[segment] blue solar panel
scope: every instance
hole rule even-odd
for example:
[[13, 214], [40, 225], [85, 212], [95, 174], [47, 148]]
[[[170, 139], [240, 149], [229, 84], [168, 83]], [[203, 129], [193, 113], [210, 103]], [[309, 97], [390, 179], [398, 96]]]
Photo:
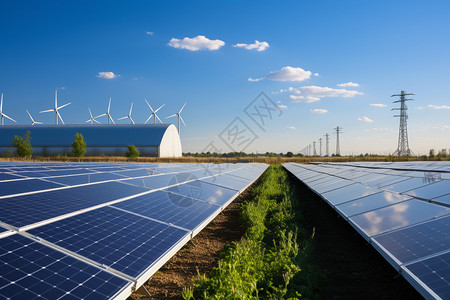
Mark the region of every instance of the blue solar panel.
[[30, 192], [56, 188], [64, 186], [63, 185], [37, 179], [29, 179], [25, 180], [11, 181], [4, 182], [0, 182], [0, 196], [7, 196], [17, 194]]
[[331, 191], [323, 194], [324, 197], [332, 204], [336, 205], [362, 197], [363, 197], [379, 192], [380, 190], [369, 186], [357, 183], [353, 183], [355, 184], [350, 185], [337, 189]]
[[409, 265], [404, 267], [405, 269], [409, 271], [424, 284], [427, 288], [432, 290], [432, 292], [442, 299], [450, 299], [450, 253], [446, 253], [441, 255], [420, 261]]
[[223, 175], [206, 178], [201, 180], [202, 182], [206, 182], [222, 186], [231, 189], [237, 190], [239, 191], [246, 187], [249, 183], [247, 179], [239, 178], [241, 177], [232, 176], [227, 174], [223, 174]]
[[64, 248], [131, 276], [136, 278], [168, 251], [172, 247], [184, 238], [190, 232], [180, 229], [110, 207], [105, 207], [30, 230], [29, 233], [56, 244]]
[[131, 283], [104, 271], [23, 236], [17, 234], [0, 239], [0, 297], [4, 299], [58, 299], [63, 297], [69, 299], [107, 299], [111, 298], [125, 288]]
[[112, 180], [123, 179], [123, 177], [115, 174], [113, 173], [91, 173], [93, 174], [80, 175], [57, 177], [48, 178], [47, 180], [67, 185], [76, 185], [90, 183], [106, 181]]
[[228, 189], [217, 185], [207, 183], [200, 181], [191, 181], [193, 182], [186, 183], [176, 186], [167, 189], [167, 191], [180, 195], [189, 197], [197, 199], [222, 206], [226, 203], [232, 198], [239, 193], [235, 190]]
[[5, 173], [0, 173], [0, 181], [7, 180], [12, 180], [16, 179], [23, 178], [23, 177], [11, 174]]
[[411, 197], [395, 193], [384, 191], [360, 198], [359, 199], [344, 203], [336, 206], [336, 209], [340, 211], [344, 215], [348, 217], [358, 214], [367, 212], [373, 210], [388, 206], [407, 200], [411, 199]]
[[448, 194], [450, 190], [450, 180], [440, 180], [442, 181], [435, 182], [416, 189], [413, 189], [405, 193], [406, 194], [426, 199], [430, 199], [439, 197]]
[[102, 183], [71, 188], [23, 196], [8, 198], [0, 200], [0, 221], [4, 222], [12, 226], [21, 227], [65, 214], [129, 196], [148, 191], [145, 189], [126, 185], [116, 182]]
[[450, 249], [450, 217], [445, 217], [440, 219], [434, 220], [407, 228], [381, 235], [375, 238], [374, 239], [399, 261], [403, 263], [428, 256], [445, 250]]
[[415, 200], [409, 200], [400, 203], [351, 217], [350, 219], [360, 227], [364, 231], [367, 236], [372, 236], [396, 229], [432, 219], [436, 217], [443, 216], [450, 213], [450, 208], [432, 204], [423, 201]]
[[174, 224], [187, 229], [192, 230], [204, 222], [208, 217], [217, 212], [220, 211], [220, 206], [191, 198], [178, 195], [164, 191], [159, 191], [128, 200], [114, 204], [113, 206], [148, 217]]
[[411, 178], [404, 181], [401, 181], [397, 183], [385, 186], [384, 189], [386, 189], [392, 191], [401, 193], [407, 191], [432, 183], [432, 180], [431, 182], [425, 178]]

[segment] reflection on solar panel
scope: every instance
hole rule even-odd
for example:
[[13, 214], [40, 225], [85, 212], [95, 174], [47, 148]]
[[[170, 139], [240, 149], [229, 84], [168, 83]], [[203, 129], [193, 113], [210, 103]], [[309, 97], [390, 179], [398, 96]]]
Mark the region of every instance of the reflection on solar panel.
[[[450, 299], [450, 162], [406, 162], [404, 163], [323, 163], [311, 165], [303, 165], [291, 163], [283, 164], [287, 169], [327, 202], [367, 240], [426, 298]], [[353, 184], [344, 184], [342, 180], [348, 180]]]
[[135, 290], [149, 279], [159, 268], [218, 214], [249, 185], [257, 179], [268, 166], [264, 164], [226, 164], [217, 169], [217, 165], [205, 164], [158, 164], [64, 163], [20, 163], [0, 162], [0, 298], [25, 299], [125, 299]]

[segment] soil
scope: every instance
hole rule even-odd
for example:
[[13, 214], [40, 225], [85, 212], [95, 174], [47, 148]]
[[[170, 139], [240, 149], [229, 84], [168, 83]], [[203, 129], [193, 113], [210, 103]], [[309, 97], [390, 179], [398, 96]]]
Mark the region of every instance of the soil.
[[326, 299], [423, 299], [421, 295], [369, 244], [329, 205], [299, 181], [291, 176], [292, 182], [297, 185], [298, 191], [302, 194], [300, 206], [303, 212], [304, 226], [311, 234], [315, 227], [315, 260], [320, 269], [326, 274], [327, 284], [324, 293]]
[[227, 245], [229, 245], [234, 241], [239, 241], [245, 232], [240, 221], [240, 206], [250, 198], [249, 193], [249, 189], [240, 195], [223, 211], [195, 237], [190, 241], [158, 271], [150, 279], [145, 285], [151, 295], [151, 297], [146, 293], [143, 286], [131, 295], [129, 300], [134, 299], [144, 300], [145, 299], [181, 299], [181, 293], [184, 288], [192, 286], [192, 280], [197, 277], [198, 273], [204, 274], [208, 274], [216, 264], [219, 252]]

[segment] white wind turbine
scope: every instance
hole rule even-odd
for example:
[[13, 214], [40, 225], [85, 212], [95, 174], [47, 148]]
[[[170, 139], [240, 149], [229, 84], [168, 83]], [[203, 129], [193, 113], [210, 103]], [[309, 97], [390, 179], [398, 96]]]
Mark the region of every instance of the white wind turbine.
[[149, 117], [144, 124], [148, 124], [147, 123], [153, 116], [154, 118], [154, 124], [156, 124], [156, 119], [158, 119], [162, 125], [163, 123], [160, 118], [156, 115], [156, 111], [157, 112], [166, 104], [164, 104], [154, 111], [153, 109], [145, 98], [144, 99], [145, 101], [149, 107], [151, 109], [152, 113]]
[[119, 118], [118, 120], [120, 120], [124, 119], [129, 118], [132, 124], [134, 125], [135, 123], [131, 116], [132, 113], [133, 103], [132, 101], [129, 113], [127, 116]]
[[172, 115], [166, 118], [166, 119], [176, 116], [178, 116], [178, 131], [180, 136], [180, 118], [186, 128], [186, 125], [182, 117], [181, 118], [181, 113], [184, 108], [186, 104], [187, 103], [185, 103], [178, 113]]
[[27, 109], [26, 111], [28, 114], [32, 122], [32, 125], [38, 124], [42, 124], [44, 123], [35, 121]]
[[94, 124], [95, 121], [96, 123], [99, 124], [101, 123], [95, 119], [98, 117], [93, 117], [92, 113], [89, 107], [88, 108], [90, 116], [90, 119], [84, 122], [86, 123], [91, 122], [91, 124]]
[[15, 120], [3, 113], [3, 93], [1, 94], [0, 107], [1, 123], [1, 125], [4, 125], [4, 118], [6, 118], [14, 122], [16, 122]]
[[66, 104], [59, 107], [58, 108], [57, 99], [57, 90], [55, 90], [55, 107], [52, 109], [47, 110], [39, 112], [41, 113], [50, 112], [54, 111], [55, 112], [56, 124], [57, 126], [58, 124], [58, 117], [61, 120], [62, 124], [65, 124], [58, 110], [62, 109], [62, 108], [71, 104], [70, 102]]
[[108, 123], [109, 125], [111, 121], [114, 125], [115, 123], [113, 119], [110, 114], [111, 99], [110, 97], [109, 102], [108, 108], [106, 113], [100, 115], [95, 117], [95, 119], [103, 116], [107, 116], [108, 118]]

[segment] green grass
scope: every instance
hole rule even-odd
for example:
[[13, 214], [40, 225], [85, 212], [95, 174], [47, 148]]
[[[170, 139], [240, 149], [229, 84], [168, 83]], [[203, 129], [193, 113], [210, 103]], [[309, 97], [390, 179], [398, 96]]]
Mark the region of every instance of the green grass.
[[193, 283], [193, 287], [185, 289], [182, 295], [184, 299], [254, 299], [258, 298], [273, 299], [293, 299], [300, 298], [317, 299], [321, 297], [321, 284], [323, 280], [323, 276], [313, 263], [313, 241], [300, 226], [302, 215], [294, 212], [299, 209], [296, 191], [289, 179], [285, 170], [281, 165], [272, 165], [264, 173], [250, 194], [252, 200], [243, 205], [241, 209], [242, 220], [246, 227], [246, 233], [241, 240], [224, 249], [217, 266], [213, 269], [209, 275], [201, 274]]

